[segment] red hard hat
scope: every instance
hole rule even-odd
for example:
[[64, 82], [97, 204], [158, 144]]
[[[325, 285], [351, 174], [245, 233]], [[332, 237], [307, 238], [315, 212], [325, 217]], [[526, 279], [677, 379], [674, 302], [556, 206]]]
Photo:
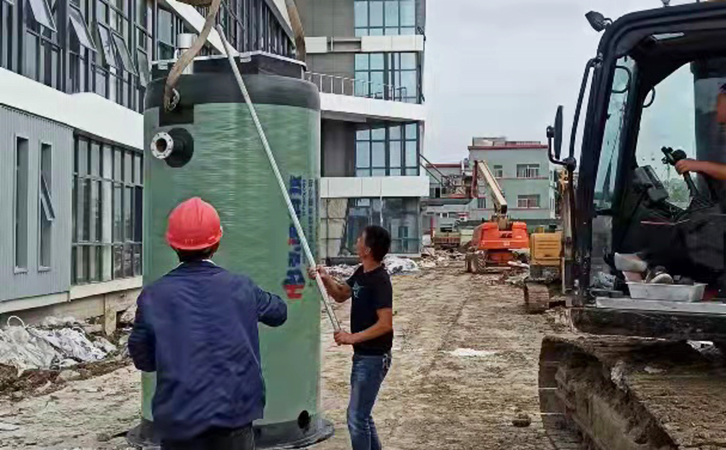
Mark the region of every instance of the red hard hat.
[[166, 238], [168, 244], [175, 249], [189, 251], [202, 250], [213, 246], [221, 240], [222, 234], [222, 229], [219, 215], [213, 206], [197, 197], [194, 197], [179, 204], [172, 212], [169, 217]]

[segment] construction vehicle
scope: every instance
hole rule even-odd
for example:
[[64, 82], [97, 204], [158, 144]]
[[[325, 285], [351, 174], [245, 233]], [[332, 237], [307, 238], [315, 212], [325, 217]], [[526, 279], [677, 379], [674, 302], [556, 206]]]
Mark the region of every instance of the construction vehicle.
[[[562, 108], [548, 131], [551, 161], [564, 167], [571, 181], [577, 168], [577, 187], [570, 182], [562, 199], [564, 285], [571, 307], [568, 311], [572, 325], [588, 337], [548, 337], [543, 340], [540, 361], [539, 388], [543, 425], [555, 449], [646, 450], [723, 448], [726, 442], [726, 397], [722, 353], [726, 341], [725, 192], [723, 182], [701, 175], [683, 178], [672, 165], [683, 157], [726, 162], [726, 3], [703, 2], [636, 12], [613, 21], [594, 11], [586, 15], [593, 29], [604, 32], [594, 58], [587, 63], [571, 130], [569, 155], [562, 160]], [[664, 285], [639, 295], [616, 266], [617, 255], [637, 255], [650, 267], [661, 266], [673, 277], [691, 278], [694, 283]], [[675, 290], [690, 290], [699, 283], [706, 284], [705, 295], [693, 297], [696, 301], [673, 301]], [[583, 130], [577, 125], [589, 84]], [[581, 141], [580, 155], [575, 154], [575, 143]], [[713, 346], [694, 341], [710, 341]]]
[[467, 272], [481, 273], [489, 266], [507, 266], [509, 262], [514, 261], [516, 257], [512, 250], [529, 248], [529, 238], [526, 223], [511, 221], [507, 214], [507, 202], [500, 186], [485, 161], [481, 160], [474, 163], [476, 175], [472, 184], [472, 193], [478, 194], [477, 180], [483, 180], [491, 193], [495, 211], [489, 220], [484, 222], [475, 228], [465, 258], [465, 265]]
[[[563, 245], [564, 234], [562, 230], [542, 227], [538, 227], [530, 236], [530, 248], [529, 275], [523, 285], [525, 305], [528, 312], [533, 314], [542, 313], [554, 306], [560, 306], [562, 302], [560, 297], [554, 301], [550, 291], [556, 281], [563, 281], [562, 274], [564, 270]], [[557, 192], [558, 206], [562, 206], [562, 199], [567, 195], [569, 182], [568, 170], [557, 170]], [[562, 291], [566, 290], [563, 284]], [[560, 216], [560, 220], [564, 219]]]

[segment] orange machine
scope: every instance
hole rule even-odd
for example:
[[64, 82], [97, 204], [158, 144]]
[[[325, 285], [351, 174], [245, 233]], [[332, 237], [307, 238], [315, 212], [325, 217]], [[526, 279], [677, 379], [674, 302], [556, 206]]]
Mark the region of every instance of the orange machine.
[[516, 258], [512, 251], [516, 249], [529, 249], [529, 238], [526, 224], [522, 222], [512, 222], [509, 230], [501, 230], [498, 223], [489, 221], [481, 224], [475, 229], [471, 245], [474, 252], [480, 252], [485, 253], [484, 263], [488, 265], [506, 266], [510, 261], [514, 261]]
[[480, 273], [488, 266], [507, 266], [509, 262], [516, 259], [512, 250], [523, 249], [529, 249], [529, 237], [526, 224], [522, 222], [511, 222], [507, 215], [507, 203], [501, 188], [487, 165], [485, 161], [476, 161], [476, 178], [484, 180], [490, 189], [495, 208], [495, 212], [488, 222], [484, 222], [475, 229], [465, 260], [466, 268], [468, 272]]

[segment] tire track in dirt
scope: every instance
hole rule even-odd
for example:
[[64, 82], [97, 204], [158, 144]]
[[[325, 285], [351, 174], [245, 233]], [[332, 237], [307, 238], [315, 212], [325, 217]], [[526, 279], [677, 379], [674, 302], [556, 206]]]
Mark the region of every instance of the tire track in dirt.
[[[546, 316], [533, 316], [525, 314], [521, 289], [498, 283], [499, 275], [468, 275], [457, 263], [415, 275], [394, 278], [394, 299], [396, 338], [393, 367], [383, 386], [374, 414], [385, 448], [390, 450], [439, 449], [476, 449], [545, 450], [551, 448], [542, 428], [538, 414], [537, 381], [539, 346], [543, 335], [554, 331]], [[345, 423], [350, 353], [341, 353], [340, 348], [328, 348], [323, 369], [325, 413], [336, 425], [336, 437], [316, 447], [322, 450], [350, 448]], [[529, 428], [514, 428], [510, 422], [519, 410], [528, 413], [534, 422]], [[472, 349], [477, 356], [459, 356], [456, 349]]]

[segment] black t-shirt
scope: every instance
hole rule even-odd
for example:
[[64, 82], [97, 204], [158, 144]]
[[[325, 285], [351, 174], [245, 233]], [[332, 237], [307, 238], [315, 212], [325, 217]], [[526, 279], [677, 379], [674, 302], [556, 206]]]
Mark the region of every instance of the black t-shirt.
[[[381, 309], [392, 308], [392, 286], [389, 275], [383, 265], [369, 272], [365, 273], [361, 265], [347, 281], [352, 291], [351, 326], [351, 332], [355, 333], [363, 331], [374, 325], [378, 320], [377, 311]], [[383, 355], [392, 349], [393, 331], [371, 340], [354, 345], [355, 353], [365, 355]]]

